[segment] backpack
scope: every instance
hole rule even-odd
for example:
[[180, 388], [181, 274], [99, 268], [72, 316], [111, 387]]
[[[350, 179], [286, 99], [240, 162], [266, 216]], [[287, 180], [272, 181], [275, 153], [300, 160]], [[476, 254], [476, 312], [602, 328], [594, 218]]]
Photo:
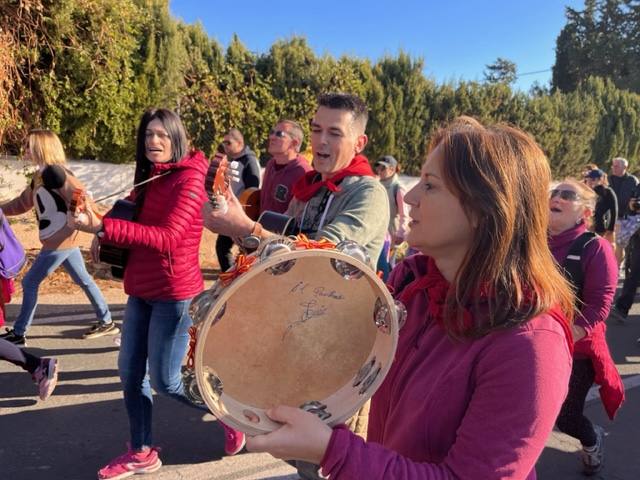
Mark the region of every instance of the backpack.
[[26, 262], [26, 257], [24, 249], [15, 236], [5, 216], [0, 209], [0, 277], [7, 279], [12, 279], [18, 275]]
[[562, 266], [565, 277], [572, 284], [577, 300], [580, 301], [582, 296], [582, 291], [584, 284], [584, 273], [582, 269], [581, 257], [583, 251], [587, 244], [596, 239], [597, 235], [591, 231], [586, 231], [574, 240], [564, 261]]

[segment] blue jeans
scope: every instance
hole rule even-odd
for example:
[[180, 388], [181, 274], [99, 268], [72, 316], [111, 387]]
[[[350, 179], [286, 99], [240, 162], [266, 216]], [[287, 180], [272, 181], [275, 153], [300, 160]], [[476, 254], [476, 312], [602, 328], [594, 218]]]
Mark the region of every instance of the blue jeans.
[[79, 248], [75, 247], [70, 249], [54, 250], [41, 250], [31, 267], [22, 279], [23, 299], [20, 312], [14, 324], [15, 334], [24, 335], [32, 322], [36, 309], [38, 297], [38, 292], [41, 282], [61, 265], [65, 268], [75, 283], [83, 289], [93, 307], [99, 322], [107, 324], [112, 321], [108, 306], [100, 290], [87, 270]]
[[138, 449], [152, 445], [152, 397], [151, 386], [158, 393], [167, 395], [189, 406], [208, 412], [207, 406], [198, 407], [191, 403], [185, 395], [181, 372], [181, 365], [186, 353], [189, 341], [189, 329], [193, 323], [188, 311], [191, 299], [179, 301], [145, 300], [138, 297], [129, 297], [125, 311], [118, 364], [130, 426], [131, 448]]

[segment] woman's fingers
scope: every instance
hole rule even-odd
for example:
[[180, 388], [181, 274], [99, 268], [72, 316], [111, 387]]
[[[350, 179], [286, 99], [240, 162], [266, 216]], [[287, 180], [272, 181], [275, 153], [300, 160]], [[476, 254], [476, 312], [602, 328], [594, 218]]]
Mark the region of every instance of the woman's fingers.
[[257, 436], [247, 439], [247, 449], [256, 452], [267, 452], [280, 459], [295, 459], [319, 463], [323, 456], [333, 431], [315, 415], [297, 408], [280, 406], [265, 412], [273, 420], [284, 425], [280, 428], [268, 434]]

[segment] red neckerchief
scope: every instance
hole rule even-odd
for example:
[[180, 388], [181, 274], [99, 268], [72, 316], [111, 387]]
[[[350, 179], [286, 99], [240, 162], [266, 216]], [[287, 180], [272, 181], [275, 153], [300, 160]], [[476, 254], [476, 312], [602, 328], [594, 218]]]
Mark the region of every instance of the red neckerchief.
[[363, 155], [356, 155], [349, 164], [343, 169], [338, 171], [329, 180], [317, 180], [319, 174], [315, 169], [308, 172], [293, 185], [292, 193], [295, 198], [303, 202], [310, 200], [321, 187], [325, 186], [332, 192], [339, 192], [340, 188], [336, 185], [339, 181], [348, 176], [375, 176], [370, 166], [367, 158]]
[[[427, 262], [426, 269], [426, 274], [415, 279], [405, 287], [400, 295], [399, 299], [405, 306], [416, 293], [425, 289], [429, 300], [427, 310], [428, 316], [436, 321], [441, 327], [445, 328], [443, 314], [448, 293], [451, 287], [449, 282], [443, 277], [432, 257], [422, 256], [421, 260]], [[566, 317], [558, 307], [554, 307], [545, 312], [561, 325], [566, 338], [569, 350], [573, 354], [573, 338], [570, 326]], [[470, 311], [464, 307], [462, 314], [462, 326], [458, 327], [457, 334], [463, 334], [475, 326], [473, 317]], [[488, 293], [484, 290], [478, 295], [481, 297], [487, 297]]]
[[[428, 301], [427, 312], [428, 316], [436, 321], [440, 326], [444, 328], [443, 314], [447, 296], [450, 288], [450, 283], [444, 278], [431, 257], [423, 256], [421, 260], [427, 262], [426, 270], [426, 274], [417, 278], [404, 288], [400, 296], [400, 300], [404, 305], [408, 305], [408, 303], [415, 294], [422, 290], [426, 290]], [[463, 330], [467, 330], [473, 326], [473, 317], [466, 307], [463, 311]]]

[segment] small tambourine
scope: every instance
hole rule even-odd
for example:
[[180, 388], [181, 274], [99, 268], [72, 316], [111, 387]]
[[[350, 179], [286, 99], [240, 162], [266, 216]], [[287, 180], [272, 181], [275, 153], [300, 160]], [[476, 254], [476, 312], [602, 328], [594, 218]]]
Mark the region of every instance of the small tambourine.
[[195, 379], [197, 386], [187, 383], [187, 393], [204, 402], [215, 416], [231, 427], [253, 435], [269, 432], [281, 426], [267, 417], [265, 410], [281, 404], [298, 407], [313, 413], [330, 426], [346, 421], [367, 401], [380, 385], [389, 369], [396, 350], [399, 324], [405, 314], [404, 307], [394, 301], [384, 284], [369, 266], [365, 251], [353, 242], [345, 242], [336, 246], [327, 242], [311, 242], [275, 237], [262, 244], [255, 254], [239, 258], [233, 271], [224, 274], [215, 286], [194, 299], [190, 311], [195, 323], [192, 333], [193, 368], [187, 371], [187, 378]]

